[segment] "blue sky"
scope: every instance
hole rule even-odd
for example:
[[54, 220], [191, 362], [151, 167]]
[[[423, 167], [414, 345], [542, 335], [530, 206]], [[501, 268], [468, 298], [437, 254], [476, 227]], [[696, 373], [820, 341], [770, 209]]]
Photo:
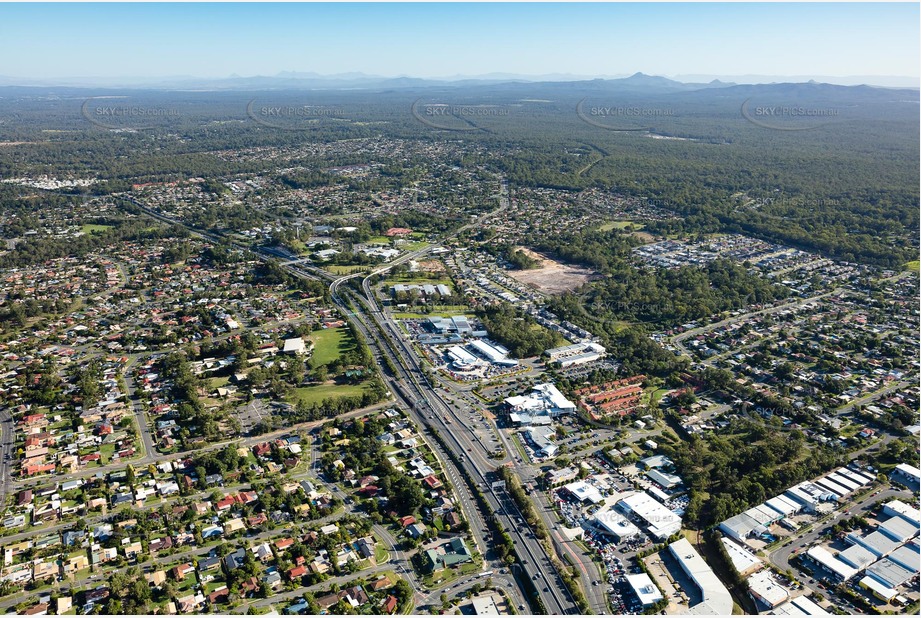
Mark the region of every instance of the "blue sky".
[[919, 76], [919, 7], [918, 3], [724, 4], [589, 4], [0, 4], [0, 75], [24, 78], [127, 77], [274, 75], [282, 71], [333, 73], [356, 72], [388, 76], [440, 77], [498, 72], [531, 75], [561, 73], [589, 76], [631, 74], [637, 71], [659, 75], [880, 75]]

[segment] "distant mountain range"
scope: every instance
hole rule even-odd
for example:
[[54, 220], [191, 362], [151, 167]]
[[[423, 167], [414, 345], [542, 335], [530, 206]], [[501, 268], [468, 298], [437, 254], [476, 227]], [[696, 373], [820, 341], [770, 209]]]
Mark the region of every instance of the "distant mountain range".
[[866, 85], [888, 88], [919, 88], [918, 79], [895, 76], [873, 76], [823, 77], [811, 79], [801, 76], [765, 76], [749, 75], [718, 79], [712, 76], [698, 75], [679, 76], [675, 79], [638, 73], [628, 76], [612, 76], [601, 78], [563, 74], [528, 76], [504, 73], [496, 73], [478, 76], [457, 76], [441, 78], [385, 77], [356, 73], [325, 75], [309, 72], [282, 72], [274, 76], [259, 76], [243, 77], [234, 75], [224, 78], [198, 78], [190, 76], [176, 76], [152, 79], [144, 78], [113, 78], [81, 77], [54, 79], [30, 79], [0, 76], [0, 86], [91, 88], [117, 88], [171, 90], [352, 90], [407, 89], [494, 86], [505, 84], [578, 84], [591, 88], [664, 93], [746, 84], [763, 84], [817, 82], [847, 86]]

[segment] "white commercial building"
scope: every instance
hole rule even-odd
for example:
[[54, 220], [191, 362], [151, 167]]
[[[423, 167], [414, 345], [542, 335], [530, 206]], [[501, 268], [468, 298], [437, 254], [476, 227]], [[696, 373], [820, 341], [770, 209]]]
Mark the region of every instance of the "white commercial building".
[[682, 538], [670, 545], [669, 549], [685, 572], [699, 589], [702, 595], [702, 601], [694, 606], [689, 608], [687, 613], [697, 615], [714, 615], [727, 616], [732, 615], [733, 601], [730, 593], [709, 566], [697, 552], [686, 538]]
[[879, 524], [878, 531], [890, 538], [899, 543], [903, 543], [919, 534], [918, 526], [911, 522], [898, 516], [893, 516]]
[[603, 497], [598, 489], [592, 485], [584, 481], [578, 481], [564, 486], [563, 488], [581, 502], [590, 502], [593, 504], [599, 504], [603, 499]]
[[775, 581], [771, 570], [763, 570], [747, 578], [747, 581], [752, 597], [766, 607], [772, 609], [789, 600], [790, 596], [789, 592]]
[[886, 586], [892, 588], [897, 588], [904, 585], [914, 577], [914, 572], [901, 566], [888, 558], [884, 558], [871, 566], [867, 569], [866, 574], [874, 578]]
[[283, 352], [287, 354], [304, 354], [306, 351], [306, 345], [302, 337], [298, 337], [285, 340], [284, 343]]
[[782, 514], [783, 516], [787, 517], [796, 513], [801, 509], [800, 505], [783, 495], [779, 495], [764, 502], [766, 505]]
[[635, 516], [644, 522], [650, 534], [660, 540], [664, 540], [681, 530], [681, 518], [645, 492], [638, 492], [632, 495], [622, 499], [617, 504], [618, 508], [626, 514]]
[[899, 516], [913, 523], [917, 526], [921, 525], [921, 511], [910, 506], [900, 500], [894, 500], [883, 505], [883, 512], [890, 515]]
[[639, 536], [640, 530], [633, 524], [617, 512], [609, 508], [605, 508], [598, 511], [594, 516], [595, 525], [606, 533], [613, 536], [619, 542], [629, 541]]
[[606, 352], [605, 348], [597, 343], [589, 342], [584, 342], [546, 350], [545, 353], [551, 362], [558, 364], [562, 368], [586, 363], [598, 360], [604, 356]]
[[508, 358], [509, 351], [503, 347], [498, 345], [489, 343], [483, 340], [474, 340], [468, 343], [467, 348], [476, 354], [497, 365], [510, 366], [517, 366], [519, 361]]
[[835, 557], [826, 549], [820, 546], [815, 546], [807, 550], [806, 554], [809, 558], [829, 571], [837, 578], [841, 581], [846, 581], [852, 578], [857, 574], [858, 570]]
[[850, 490], [843, 486], [833, 481], [829, 476], [825, 478], [816, 479], [815, 484], [826, 490], [833, 492], [838, 498], [842, 498], [850, 493]]
[[877, 530], [865, 535], [855, 532], [848, 533], [844, 540], [851, 544], [858, 544], [873, 553], [878, 557], [884, 557], [890, 554], [900, 544]]
[[921, 469], [908, 464], [898, 464], [890, 475], [893, 480], [899, 481], [905, 483], [921, 484]]
[[554, 457], [559, 447], [551, 441], [550, 436], [556, 433], [551, 428], [544, 426], [531, 427], [525, 431], [525, 435], [528, 441], [535, 449], [538, 455], [544, 457]]
[[725, 520], [719, 524], [719, 528], [723, 533], [732, 538], [744, 543], [747, 538], [754, 532], [759, 529], [765, 529], [758, 522], [745, 513], [742, 513]]
[[763, 561], [747, 549], [737, 542], [728, 537], [721, 537], [721, 541], [726, 552], [736, 572], [742, 575], [753, 572], [759, 569], [763, 566]]
[[664, 598], [660, 590], [646, 573], [626, 575], [626, 580], [632, 590], [644, 607], [648, 607], [660, 601]]
[[831, 473], [825, 478], [838, 484], [846, 488], [850, 492], [855, 491], [861, 487], [861, 484], [847, 478], [843, 475], [835, 473]]
[[859, 582], [859, 585], [863, 588], [870, 591], [878, 598], [888, 603], [898, 595], [898, 591], [882, 583], [873, 577], [868, 575], [863, 577]]
[[860, 486], [865, 486], [871, 483], [874, 479], [855, 470], [843, 467], [834, 472], [839, 475], [848, 479], [856, 483]]
[[919, 565], [921, 565], [921, 548], [914, 542], [903, 545], [889, 554], [888, 558], [897, 564], [912, 571], [916, 576], [919, 572]]
[[520, 413], [525, 413], [533, 415], [540, 412], [546, 412], [552, 417], [574, 412], [576, 408], [575, 404], [570, 401], [551, 383], [537, 384], [528, 395], [505, 398], [504, 402], [511, 412]]
[[453, 346], [446, 351], [454, 367], [461, 370], [469, 369], [477, 366], [483, 363], [479, 359], [460, 346]]
[[860, 570], [864, 569], [874, 563], [878, 558], [875, 554], [863, 547], [856, 544], [838, 553], [838, 558], [856, 569]]
[[769, 612], [770, 615], [789, 616], [826, 616], [831, 614], [806, 596], [799, 596], [775, 608]]

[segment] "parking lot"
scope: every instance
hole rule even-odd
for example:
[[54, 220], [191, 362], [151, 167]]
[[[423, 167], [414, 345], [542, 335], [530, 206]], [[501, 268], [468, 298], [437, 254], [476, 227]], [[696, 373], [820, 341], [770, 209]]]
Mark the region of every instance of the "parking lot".
[[[625, 578], [629, 574], [642, 572], [636, 557], [637, 553], [651, 546], [653, 542], [643, 531], [635, 538], [618, 542], [609, 534], [593, 525], [592, 518], [599, 509], [606, 507], [602, 504], [581, 503], [566, 492], [555, 489], [549, 492], [565, 526], [582, 530], [584, 543], [603, 565], [604, 579], [592, 581], [592, 586], [606, 586], [612, 610], [615, 614], [630, 615], [643, 613], [643, 608]], [[618, 469], [597, 458], [587, 458], [586, 462], [593, 466], [600, 473], [584, 479], [606, 487], [602, 492], [605, 496], [612, 496], [625, 491], [633, 490], [636, 477], [627, 474], [625, 469]], [[676, 581], [665, 568], [658, 583], [663, 590], [679, 594], [668, 599], [672, 608], [679, 612], [687, 610], [688, 594], [677, 589], [670, 582]], [[680, 513], [686, 508], [688, 498], [682, 494], [677, 494], [665, 504], [668, 508]], [[652, 575], [654, 567], [648, 566]], [[655, 558], [661, 564], [661, 559]]]

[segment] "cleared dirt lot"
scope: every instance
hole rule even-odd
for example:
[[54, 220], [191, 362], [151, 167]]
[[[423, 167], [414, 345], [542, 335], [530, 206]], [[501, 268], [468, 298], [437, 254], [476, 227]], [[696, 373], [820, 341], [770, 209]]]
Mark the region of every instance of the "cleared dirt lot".
[[528, 256], [540, 262], [540, 266], [534, 269], [509, 271], [508, 275], [525, 284], [533, 287], [546, 294], [557, 294], [574, 290], [597, 277], [595, 272], [586, 268], [561, 263], [524, 247], [516, 247]]

